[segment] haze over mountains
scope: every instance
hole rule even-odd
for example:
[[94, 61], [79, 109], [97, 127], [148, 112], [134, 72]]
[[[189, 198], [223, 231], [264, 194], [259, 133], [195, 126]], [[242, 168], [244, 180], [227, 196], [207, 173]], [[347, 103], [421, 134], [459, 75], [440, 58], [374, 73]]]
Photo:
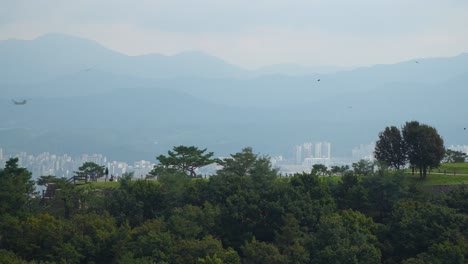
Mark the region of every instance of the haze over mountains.
[[[189, 52], [168, 56], [160, 55], [128, 56], [105, 48], [94, 41], [58, 34], [49, 34], [33, 40], [0, 40], [0, 146], [8, 150], [24, 150], [29, 152], [104, 153], [110, 157], [130, 160], [151, 159], [176, 145], [189, 144], [205, 147], [219, 155], [233, 153], [246, 146], [253, 146], [255, 151], [273, 154], [287, 154], [295, 144], [307, 141], [331, 141], [333, 155], [346, 156], [353, 146], [375, 140], [379, 131], [390, 125], [400, 126], [407, 120], [417, 120], [435, 126], [448, 144], [468, 144], [468, 133], [462, 129], [468, 126], [466, 100], [468, 96], [468, 54], [447, 58], [413, 59], [393, 65], [378, 65], [342, 71], [332, 68], [319, 70], [322, 74], [312, 72], [313, 68], [290, 66], [274, 66], [255, 71], [246, 70], [201, 52]], [[10, 99], [31, 99], [26, 106], [14, 106]]]

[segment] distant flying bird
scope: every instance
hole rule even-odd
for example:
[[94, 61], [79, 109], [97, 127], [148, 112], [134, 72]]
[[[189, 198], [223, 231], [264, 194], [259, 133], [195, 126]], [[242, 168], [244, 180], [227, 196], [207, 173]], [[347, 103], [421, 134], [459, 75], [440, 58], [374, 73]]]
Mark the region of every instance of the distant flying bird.
[[27, 102], [27, 100], [18, 101], [12, 100], [12, 102], [16, 105], [25, 105]]
[[352, 106], [348, 106], [347, 108], [352, 108]]
[[419, 61], [415, 61], [415, 63], [419, 63]]
[[86, 72], [93, 70], [91, 68], [87, 68], [83, 70], [86, 71], [88, 71]]
[[317, 79], [317, 82], [320, 82], [320, 79]]
[[466, 128], [463, 129], [466, 130]]

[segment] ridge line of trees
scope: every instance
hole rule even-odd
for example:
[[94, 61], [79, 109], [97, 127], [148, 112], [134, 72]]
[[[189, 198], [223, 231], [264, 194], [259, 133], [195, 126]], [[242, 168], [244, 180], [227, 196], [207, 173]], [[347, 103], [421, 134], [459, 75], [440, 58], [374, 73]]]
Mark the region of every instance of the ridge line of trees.
[[[124, 175], [116, 188], [97, 187], [93, 184], [77, 186], [65, 180], [50, 176], [39, 178], [38, 184], [54, 183], [56, 195], [43, 199], [33, 192], [34, 183], [30, 172], [18, 166], [18, 159], [10, 159], [0, 173], [0, 263], [26, 264], [37, 263], [53, 264], [58, 263], [129, 263], [245, 264], [262, 263], [284, 264], [333, 263], [384, 263], [388, 264], [439, 263], [464, 264], [468, 258], [468, 188], [461, 186], [447, 193], [430, 193], [407, 181], [403, 171], [380, 169], [375, 173], [371, 162], [361, 161], [350, 167], [336, 168], [343, 176], [338, 178], [319, 177], [325, 173], [323, 166], [316, 166], [312, 171], [283, 178], [273, 166], [268, 157], [257, 154], [250, 148], [246, 148], [218, 162], [224, 166], [208, 179], [196, 177], [188, 170], [201, 164], [186, 156], [177, 157], [177, 151], [173, 151], [174, 161], [191, 161], [192, 166], [179, 166], [177, 162], [155, 168], [157, 180], [131, 180], [132, 174]], [[210, 152], [195, 147], [195, 156], [211, 158]]]

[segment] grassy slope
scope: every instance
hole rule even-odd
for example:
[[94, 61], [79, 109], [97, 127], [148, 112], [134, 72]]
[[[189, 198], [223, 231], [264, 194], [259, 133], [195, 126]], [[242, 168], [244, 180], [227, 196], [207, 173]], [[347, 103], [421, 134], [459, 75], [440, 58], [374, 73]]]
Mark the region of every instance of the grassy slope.
[[446, 174], [448, 175], [438, 174], [428, 174], [426, 179], [424, 180], [420, 180], [418, 175], [413, 176], [411, 175], [407, 178], [411, 181], [422, 185], [447, 185], [464, 184], [468, 184], [468, 175], [456, 175], [450, 174], [452, 175]]
[[464, 184], [468, 184], [468, 163], [443, 163], [440, 167], [432, 170], [427, 176], [426, 180], [420, 180], [418, 172], [417, 171], [413, 177], [412, 174], [409, 178], [410, 181], [413, 181], [422, 185], [447, 185]]
[[444, 169], [445, 170], [447, 174], [468, 174], [468, 163], [443, 163], [439, 168], [432, 170], [435, 172], [437, 172], [444, 173]]

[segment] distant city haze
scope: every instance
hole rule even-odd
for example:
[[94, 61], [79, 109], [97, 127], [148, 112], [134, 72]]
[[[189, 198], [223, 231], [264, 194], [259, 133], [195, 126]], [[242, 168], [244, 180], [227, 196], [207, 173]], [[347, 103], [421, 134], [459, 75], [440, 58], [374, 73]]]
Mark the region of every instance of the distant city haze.
[[255, 69], [270, 65], [283, 64], [316, 67], [316, 71], [323, 72], [330, 67], [349, 68], [377, 64], [389, 64], [419, 58], [455, 56], [468, 50], [468, 15], [468, 2], [463, 0], [438, 1], [434, 0], [420, 0], [408, 1], [402, 0], [386, 1], [359, 0], [355, 1], [333, 0], [319, 0], [313, 1], [291, 0], [258, 1], [236, 0], [221, 1], [215, 0], [188, 1], [182, 0], [160, 1], [118, 1], [112, 0], [58, 1], [48, 0], [38, 1], [17, 0], [13, 1], [0, 1], [0, 39], [33, 39], [49, 32], [63, 33], [95, 40], [106, 47], [128, 55], [157, 54], [172, 55], [186, 51], [202, 51], [244, 68]]

